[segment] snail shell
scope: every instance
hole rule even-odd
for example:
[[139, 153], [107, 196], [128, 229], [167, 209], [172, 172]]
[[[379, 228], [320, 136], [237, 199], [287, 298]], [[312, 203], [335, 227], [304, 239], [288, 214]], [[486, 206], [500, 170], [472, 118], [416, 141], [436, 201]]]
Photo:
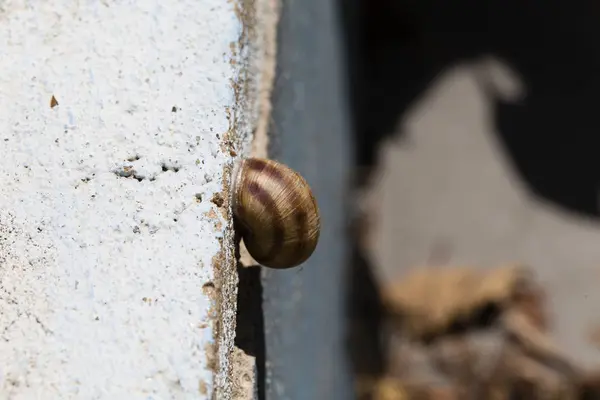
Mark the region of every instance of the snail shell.
[[288, 167], [276, 161], [259, 158], [245, 158], [235, 166], [233, 178], [232, 205], [237, 229], [248, 251], [255, 260], [266, 267], [282, 269], [295, 267], [308, 259], [316, 248], [320, 233], [320, 216], [316, 201], [309, 186], [303, 177]]

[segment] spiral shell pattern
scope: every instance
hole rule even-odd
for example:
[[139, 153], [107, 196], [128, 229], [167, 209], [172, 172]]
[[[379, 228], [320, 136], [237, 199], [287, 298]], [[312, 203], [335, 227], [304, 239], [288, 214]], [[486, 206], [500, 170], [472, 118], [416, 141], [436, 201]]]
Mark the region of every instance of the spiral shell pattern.
[[236, 167], [234, 174], [232, 205], [238, 228], [250, 255], [258, 262], [266, 267], [282, 269], [294, 267], [306, 261], [313, 253], [317, 245], [320, 233], [320, 218], [318, 206], [309, 186], [302, 176], [283, 164], [272, 160], [259, 158], [248, 158], [242, 160]]

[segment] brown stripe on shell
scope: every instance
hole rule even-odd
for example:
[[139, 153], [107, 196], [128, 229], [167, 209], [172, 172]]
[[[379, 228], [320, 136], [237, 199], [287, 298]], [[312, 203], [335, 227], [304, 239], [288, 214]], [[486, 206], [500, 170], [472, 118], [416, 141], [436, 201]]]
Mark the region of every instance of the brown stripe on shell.
[[253, 170], [259, 171], [259, 172], [266, 167], [267, 163], [265, 160], [256, 158], [249, 158], [244, 161], [246, 167]]
[[[295, 171], [284, 165], [270, 160], [255, 158], [250, 158], [243, 161], [242, 167], [244, 171], [241, 184], [246, 188], [247, 206], [253, 201], [258, 202], [264, 209], [265, 213], [269, 214], [270, 226], [263, 228], [268, 235], [261, 236], [261, 232], [247, 232], [253, 237], [249, 240], [255, 243], [253, 257], [259, 262], [267, 266], [278, 268], [285, 268], [300, 264], [305, 261], [313, 250], [318, 239], [313, 236], [313, 229], [319, 230], [320, 220], [318, 213], [318, 207], [312, 193], [305, 194], [302, 189], [307, 184], [303, 177]], [[273, 195], [280, 190], [286, 199], [278, 199], [285, 204], [278, 204]], [[237, 209], [240, 219], [244, 220], [247, 213], [252, 211]], [[284, 222], [282, 212], [295, 208], [286, 217]], [[263, 188], [261, 181], [270, 183]]]
[[286, 259], [298, 264], [304, 261], [308, 256], [307, 251], [309, 247], [313, 247], [313, 240], [309, 237], [310, 233], [309, 219], [307, 212], [303, 209], [308, 199], [313, 207], [314, 211], [318, 213], [318, 209], [314, 197], [310, 192], [308, 197], [302, 195], [301, 187], [307, 184], [303, 177], [297, 172], [284, 165], [291, 174], [287, 175], [282, 174], [275, 164], [267, 163], [260, 160], [253, 160], [258, 161], [253, 167], [257, 170], [261, 170], [261, 174], [265, 174], [282, 185], [287, 186], [287, 201], [297, 207], [292, 214], [291, 219], [293, 226], [288, 226], [287, 229], [295, 229], [295, 234], [293, 244], [284, 250], [287, 254], [280, 254], [280, 256], [285, 256]]
[[294, 250], [293, 257], [292, 259], [298, 261], [303, 260], [306, 256], [306, 248], [309, 243], [308, 232], [308, 226], [307, 224], [308, 220], [307, 213], [303, 210], [299, 210], [295, 213], [296, 237], [296, 246]]
[[281, 172], [274, 163], [271, 163], [264, 160], [255, 158], [250, 159], [246, 160], [246, 167], [254, 173], [264, 174], [271, 179], [279, 183], [282, 187], [289, 186], [291, 183]]
[[287, 188], [286, 193], [289, 203], [297, 205], [302, 204], [303, 198], [300, 194], [297, 182], [305, 183], [303, 177], [295, 171], [284, 165], [280, 164], [293, 174], [295, 179], [291, 179], [282, 173], [275, 163], [269, 163], [259, 159], [248, 159], [248, 167], [258, 173], [266, 175], [273, 181], [275, 181], [282, 187]]
[[[260, 259], [256, 258], [259, 262], [263, 261], [267, 262], [276, 258], [281, 252], [284, 244], [285, 232], [285, 228], [282, 223], [280, 214], [277, 205], [269, 193], [258, 185], [256, 182], [248, 182], [248, 193], [257, 199], [266, 209], [272, 216], [272, 226], [270, 227], [273, 231], [271, 247], [264, 253], [266, 254], [257, 255]], [[255, 239], [262, 240], [266, 238], [255, 237]]]

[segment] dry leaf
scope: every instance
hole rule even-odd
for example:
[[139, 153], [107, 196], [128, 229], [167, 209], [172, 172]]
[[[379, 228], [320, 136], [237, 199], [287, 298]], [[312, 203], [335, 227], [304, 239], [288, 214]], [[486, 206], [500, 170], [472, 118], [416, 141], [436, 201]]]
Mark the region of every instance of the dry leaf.
[[425, 335], [440, 333], [457, 321], [468, 319], [490, 304], [501, 307], [510, 301], [516, 289], [527, 277], [528, 269], [518, 265], [511, 265], [488, 271], [466, 267], [442, 268], [419, 268], [400, 281], [393, 283], [382, 290], [382, 302], [390, 314], [402, 320], [403, 327], [412, 337], [421, 337]]

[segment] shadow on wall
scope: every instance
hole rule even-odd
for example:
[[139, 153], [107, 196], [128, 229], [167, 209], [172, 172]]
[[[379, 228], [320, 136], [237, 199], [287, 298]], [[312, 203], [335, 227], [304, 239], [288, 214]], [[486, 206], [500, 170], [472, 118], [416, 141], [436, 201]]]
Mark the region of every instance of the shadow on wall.
[[[456, 63], [475, 60], [490, 55], [503, 60], [518, 73], [528, 92], [520, 102], [513, 102], [489, 92], [494, 109], [495, 129], [508, 157], [532, 194], [574, 213], [591, 218], [600, 218], [598, 191], [600, 184], [600, 121], [598, 109], [600, 88], [600, 46], [596, 44], [600, 33], [600, 4], [591, 0], [567, 3], [554, 0], [544, 2], [455, 0], [451, 2], [438, 0], [350, 0], [341, 2], [347, 44], [352, 113], [354, 117], [358, 187], [366, 185], [378, 163], [377, 156], [379, 143], [392, 135], [402, 140], [403, 132], [396, 130], [404, 113], [439, 74]], [[357, 242], [350, 283], [351, 345], [355, 364], [361, 360], [359, 373], [377, 373], [384, 361], [378, 343], [380, 312], [376, 288], [368, 263]], [[359, 342], [368, 348], [360, 350], [355, 344]]]

